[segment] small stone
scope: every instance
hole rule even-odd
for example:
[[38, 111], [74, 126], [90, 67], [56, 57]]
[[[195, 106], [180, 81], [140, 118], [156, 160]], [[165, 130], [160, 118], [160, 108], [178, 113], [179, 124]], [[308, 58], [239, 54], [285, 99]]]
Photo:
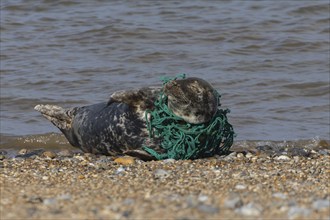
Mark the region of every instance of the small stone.
[[133, 205], [135, 202], [135, 200], [130, 198], [126, 198], [122, 203], [124, 204], [122, 205]]
[[121, 166], [116, 170], [116, 172], [114, 173], [119, 174], [125, 171], [125, 168]]
[[89, 162], [96, 158], [96, 155], [91, 153], [84, 153], [83, 157], [85, 158], [83, 159]]
[[100, 156], [98, 160], [96, 161], [95, 162], [95, 167], [98, 169], [102, 169], [106, 170], [112, 167], [110, 166], [112, 161], [113, 161], [111, 157], [105, 156]]
[[233, 152], [231, 153], [226, 157], [236, 157], [237, 156], [237, 152]]
[[194, 195], [188, 195], [186, 199], [186, 200], [188, 207], [193, 208], [191, 207], [195, 208], [199, 203], [199, 202]]
[[330, 155], [330, 151], [326, 149], [321, 149], [323, 150], [319, 150], [318, 153], [322, 155]]
[[71, 200], [72, 196], [69, 194], [63, 194], [59, 196], [58, 195], [57, 199], [62, 200]]
[[239, 190], [243, 190], [247, 188], [246, 186], [241, 184], [237, 184], [235, 187], [235, 189]]
[[6, 158], [5, 155], [0, 155], [0, 160], [4, 160]]
[[101, 155], [96, 162], [99, 163], [109, 163], [113, 161], [111, 157], [107, 156]]
[[294, 156], [293, 158], [295, 163], [298, 163], [300, 161], [300, 157], [298, 156]]
[[232, 209], [241, 207], [243, 205], [243, 201], [241, 199], [238, 195], [232, 195], [224, 201], [224, 206], [227, 208]]
[[275, 198], [282, 199], [286, 199], [287, 197], [285, 194], [281, 193], [274, 193], [272, 196]]
[[85, 176], [83, 175], [79, 175], [78, 178], [81, 179], [85, 179]]
[[208, 196], [204, 195], [199, 195], [198, 197], [198, 201], [203, 202], [207, 201], [209, 199]]
[[32, 196], [28, 198], [27, 199], [28, 204], [29, 203], [33, 203], [34, 204], [43, 202], [43, 199], [41, 197], [37, 196]]
[[24, 149], [22, 149], [18, 151], [18, 155], [23, 155], [29, 152], [27, 151], [29, 150], [22, 148]]
[[219, 212], [219, 208], [215, 207], [211, 205], [203, 204], [202, 204], [198, 206], [197, 209], [202, 212], [204, 212], [210, 214], [215, 214]]
[[170, 158], [168, 159], [163, 160], [163, 163], [167, 164], [168, 163], [173, 163], [177, 160]]
[[45, 153], [44, 151], [42, 155], [47, 158], [53, 159], [57, 157], [57, 154], [55, 152], [49, 151], [45, 151]]
[[43, 202], [44, 205], [53, 205], [58, 201], [54, 198], [46, 198], [48, 199], [44, 199]]
[[281, 155], [279, 156], [275, 159], [280, 160], [286, 161], [290, 160], [290, 157], [289, 157], [285, 155]]
[[312, 205], [313, 209], [316, 210], [330, 209], [330, 200], [326, 199], [321, 199], [314, 201]]
[[169, 172], [163, 169], [158, 169], [154, 171], [154, 176], [157, 178], [165, 178], [169, 176]]
[[256, 163], [259, 158], [255, 156], [251, 158], [251, 161], [254, 163]]
[[134, 164], [135, 160], [133, 157], [129, 157], [125, 156], [124, 157], [120, 157], [115, 159], [114, 162], [122, 165], [126, 165], [124, 166]]
[[293, 148], [289, 148], [288, 151], [288, 155], [292, 157], [293, 156], [299, 156], [306, 157], [310, 156], [311, 152], [309, 150], [298, 147], [291, 147]]
[[243, 153], [239, 153], [235, 156], [238, 158], [244, 158], [244, 154]]
[[73, 153], [71, 150], [65, 149], [66, 150], [62, 150], [58, 152], [58, 156], [67, 157], [73, 157], [74, 154]]
[[42, 179], [44, 180], [48, 180], [50, 178], [47, 176], [43, 176]]
[[223, 158], [223, 160], [231, 162], [230, 161], [236, 160], [235, 159], [237, 155], [237, 153], [235, 152], [233, 152]]
[[0, 150], [0, 155], [7, 155], [9, 153], [5, 150]]
[[252, 153], [248, 152], [245, 156], [247, 158], [252, 158], [254, 155]]
[[240, 208], [235, 211], [242, 215], [247, 216], [259, 216], [261, 214], [262, 210], [262, 208], [258, 205], [251, 202], [246, 205], [241, 207], [242, 208]]
[[311, 211], [310, 209], [296, 206], [294, 206], [290, 208], [288, 212], [288, 218], [291, 219], [297, 219], [303, 217], [308, 217], [306, 216], [310, 215]]

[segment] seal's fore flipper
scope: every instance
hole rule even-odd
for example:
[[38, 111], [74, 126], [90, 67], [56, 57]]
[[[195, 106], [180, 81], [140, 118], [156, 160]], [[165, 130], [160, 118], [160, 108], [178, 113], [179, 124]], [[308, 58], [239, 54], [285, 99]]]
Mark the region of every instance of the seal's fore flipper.
[[35, 105], [34, 109], [39, 112], [46, 118], [50, 121], [57, 127], [62, 130], [69, 130], [71, 127], [72, 120], [74, 116], [74, 113], [76, 108], [65, 109], [59, 106], [53, 105]]
[[142, 110], [144, 110], [152, 108], [153, 106], [154, 101], [158, 98], [159, 93], [160, 93], [162, 88], [158, 87], [146, 87], [141, 89], [133, 90], [126, 90], [118, 91], [112, 94], [109, 99], [108, 104], [109, 105], [112, 103], [116, 102], [128, 104], [130, 106], [134, 107], [139, 108]]

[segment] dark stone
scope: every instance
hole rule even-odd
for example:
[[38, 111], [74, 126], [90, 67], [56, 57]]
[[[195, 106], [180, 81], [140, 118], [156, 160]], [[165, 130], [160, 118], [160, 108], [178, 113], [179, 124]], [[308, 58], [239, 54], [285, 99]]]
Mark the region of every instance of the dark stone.
[[308, 150], [303, 148], [295, 147], [291, 147], [293, 148], [289, 148], [287, 154], [287, 155], [292, 157], [295, 156], [309, 157], [311, 154], [310, 150]]

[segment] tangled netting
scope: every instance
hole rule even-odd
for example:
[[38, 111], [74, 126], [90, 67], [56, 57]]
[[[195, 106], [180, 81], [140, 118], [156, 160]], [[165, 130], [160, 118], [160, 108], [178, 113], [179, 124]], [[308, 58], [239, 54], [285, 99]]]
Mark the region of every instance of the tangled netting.
[[[165, 153], [155, 151], [147, 146], [142, 147], [144, 150], [159, 160], [171, 158], [176, 159], [194, 159], [208, 157], [217, 154], [227, 154], [233, 143], [234, 133], [232, 125], [228, 122], [226, 114], [229, 113], [229, 109], [224, 110], [219, 108], [218, 109], [212, 120], [207, 123], [197, 124], [193, 124], [186, 122], [181, 118], [173, 114], [167, 105], [167, 96], [162, 92], [154, 103], [155, 107], [154, 110], [146, 112], [147, 127], [149, 134], [149, 138], [159, 138], [161, 141], [160, 147], [164, 149]], [[170, 81], [180, 78], [185, 79], [185, 73], [173, 78], [163, 78], [163, 87]], [[214, 91], [215, 95], [220, 99], [221, 95], [215, 90]]]

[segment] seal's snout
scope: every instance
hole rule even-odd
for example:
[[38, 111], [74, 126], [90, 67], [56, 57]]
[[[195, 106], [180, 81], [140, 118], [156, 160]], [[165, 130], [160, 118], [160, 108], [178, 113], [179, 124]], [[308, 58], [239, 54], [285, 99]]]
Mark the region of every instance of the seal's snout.
[[72, 113], [72, 111], [64, 109], [62, 107], [54, 105], [45, 105], [39, 104], [34, 107], [35, 110], [39, 112], [46, 118], [50, 121], [57, 127], [60, 129], [62, 129], [66, 130], [71, 128], [71, 124], [73, 116]]

